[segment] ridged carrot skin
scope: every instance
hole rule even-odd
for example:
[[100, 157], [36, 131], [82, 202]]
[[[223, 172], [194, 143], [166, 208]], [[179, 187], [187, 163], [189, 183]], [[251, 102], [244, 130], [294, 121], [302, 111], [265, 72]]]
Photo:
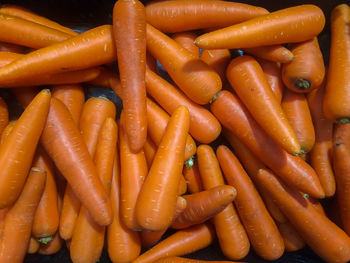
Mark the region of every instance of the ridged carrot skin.
[[284, 180], [289, 184], [304, 192], [309, 194], [314, 197], [319, 198], [324, 198], [324, 192], [315, 171], [305, 162], [301, 158], [289, 154], [285, 151], [273, 140], [268, 136], [256, 122], [236, 96], [228, 91], [223, 91], [218, 94], [216, 99], [211, 105], [211, 109], [214, 114], [226, 128], [239, 138], [264, 164], [270, 168]]
[[29, 171], [40, 136], [43, 130], [48, 113], [50, 104], [50, 99], [51, 95], [49, 90], [43, 90], [37, 95], [21, 115], [11, 133], [0, 147], [0, 164], [2, 168], [2, 172], [0, 178], [0, 208], [3, 208], [12, 204], [13, 204], [20, 194], [24, 185]]
[[306, 246], [305, 242], [300, 236], [292, 225], [287, 221], [283, 223], [279, 222], [276, 222], [277, 226], [282, 237], [284, 241], [285, 249], [288, 252], [297, 251], [305, 247]]
[[167, 258], [163, 258], [156, 261], [154, 262], [159, 263], [234, 263], [236, 262], [230, 261], [214, 261], [191, 259], [179, 257], [169, 257]]
[[202, 60], [216, 71], [219, 75], [223, 83], [226, 83], [226, 69], [231, 60], [231, 55], [229, 50], [227, 49], [216, 49], [212, 50], [203, 50], [200, 56], [201, 61]]
[[19, 263], [23, 262], [31, 236], [31, 229], [34, 216], [37, 206], [40, 201], [45, 185], [46, 176], [45, 172], [41, 169], [33, 167], [30, 171], [22, 192], [19, 197], [6, 214], [1, 241], [0, 252], [0, 262], [9, 263]]
[[189, 51], [184, 48], [179, 44], [152, 26], [147, 23], [147, 50], [151, 53], [153, 57], [157, 59], [180, 89], [193, 101], [199, 104], [206, 104], [213, 98], [216, 93], [222, 89], [222, 83], [218, 74], [205, 63]]
[[9, 122], [9, 114], [7, 105], [5, 101], [1, 96], [0, 99], [0, 135], [8, 124]]
[[43, 255], [52, 255], [58, 252], [59, 252], [62, 247], [64, 242], [62, 238], [60, 237], [58, 232], [57, 232], [49, 243], [45, 244], [41, 243], [38, 252], [38, 254]]
[[187, 181], [189, 193], [194, 193], [199, 192], [203, 190], [203, 186], [201, 180], [199, 172], [198, 163], [195, 159], [193, 166], [192, 164], [192, 167], [188, 167], [187, 165], [184, 166], [183, 173], [185, 180]]
[[243, 51], [247, 53], [256, 57], [264, 59], [270, 61], [282, 63], [286, 63], [290, 62], [294, 60], [294, 54], [288, 49], [281, 45], [273, 45], [269, 46], [264, 46], [249, 48], [244, 48]]
[[267, 14], [269, 12], [264, 8], [240, 3], [217, 1], [194, 1], [178, 0], [176, 1], [162, 1], [150, 3], [146, 5], [147, 21], [155, 27], [165, 33], [176, 32], [180, 32], [197, 29], [201, 29], [215, 27], [223, 27], [238, 23], [259, 16]]
[[301, 149], [294, 131], [287, 119], [285, 114], [277, 100], [269, 85], [262, 69], [257, 61], [252, 56], [241, 56], [232, 60], [227, 69], [226, 75], [232, 87], [241, 100], [245, 105], [258, 124], [263, 128], [268, 135], [272, 138], [288, 152], [294, 155], [300, 154]]
[[174, 215], [174, 211], [176, 202], [176, 198], [184, 160], [184, 155], [187, 135], [189, 127], [189, 112], [185, 106], [179, 106], [172, 115], [170, 119], [165, 133], [159, 146], [151, 167], [144, 183], [141, 189], [136, 205], [136, 217], [139, 224], [145, 229], [156, 231], [160, 231], [165, 229], [170, 225]]
[[191, 32], [180, 32], [172, 35], [172, 39], [176, 41], [178, 43], [184, 48], [191, 52], [197, 57], [199, 57], [200, 53], [200, 51], [198, 47], [194, 44], [194, 40], [195, 40], [197, 36], [195, 33]]
[[201, 48], [207, 49], [229, 48], [227, 49], [247, 48], [279, 44], [300, 42], [313, 38], [321, 32], [325, 24], [325, 17], [323, 11], [315, 5], [300, 5], [283, 9], [264, 15], [256, 17], [244, 22], [211, 32], [200, 36], [196, 39], [195, 44]]

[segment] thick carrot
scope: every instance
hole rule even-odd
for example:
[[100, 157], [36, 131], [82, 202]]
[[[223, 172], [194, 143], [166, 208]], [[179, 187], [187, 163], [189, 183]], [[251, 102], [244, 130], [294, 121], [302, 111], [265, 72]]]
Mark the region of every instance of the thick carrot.
[[320, 49], [317, 37], [312, 38], [312, 39], [299, 43], [294, 44], [290, 46], [291, 51], [294, 55], [294, 60], [288, 63], [282, 64], [282, 77], [283, 81], [287, 88], [295, 92], [303, 93], [312, 91], [311, 90], [319, 87], [323, 81], [325, 74], [325, 68], [322, 53]]
[[234, 263], [236, 262], [230, 261], [220, 261], [202, 260], [192, 259], [180, 257], [166, 257], [168, 258], [163, 258], [156, 261], [154, 262], [159, 263]]
[[240, 139], [259, 159], [289, 184], [306, 193], [317, 198], [321, 198], [324, 197], [324, 192], [315, 171], [305, 162], [301, 158], [289, 154], [284, 150], [273, 140], [268, 136], [256, 122], [236, 96], [228, 91], [223, 91], [218, 94], [216, 99], [211, 105], [211, 109], [214, 114], [226, 128]]
[[294, 60], [294, 53], [293, 53], [288, 49], [281, 45], [271, 45], [269, 46], [262, 46], [250, 48], [244, 48], [243, 51], [247, 53], [256, 57], [264, 59], [270, 61], [282, 63], [286, 63], [290, 62]]
[[310, 92], [307, 97], [309, 107], [315, 131], [315, 142], [314, 146], [310, 152], [310, 159], [312, 167], [314, 168], [320, 180], [322, 186], [324, 190], [326, 198], [334, 195], [336, 190], [336, 184], [335, 182], [331, 159], [332, 143], [333, 125], [331, 121], [325, 118], [322, 107], [325, 90], [325, 82], [319, 88]]
[[37, 253], [38, 249], [39, 251], [40, 245], [40, 244], [36, 238], [32, 237], [31, 236], [27, 250], [27, 254], [33, 254]]
[[64, 32], [73, 36], [78, 34], [78, 33], [49, 19], [39, 15], [23, 7], [15, 5], [10, 4], [6, 4], [1, 6], [0, 10], [0, 14], [4, 14], [19, 17], [23, 19], [52, 28], [60, 31]]
[[191, 253], [206, 247], [211, 244], [214, 238], [214, 232], [212, 228], [209, 224], [200, 224], [186, 229], [180, 230], [165, 239], [132, 261], [132, 263], [144, 263], [153, 262], [157, 260], [165, 257], [174, 256], [179, 256]]
[[133, 260], [140, 254], [141, 248], [139, 233], [131, 230], [124, 225], [120, 217], [120, 168], [118, 152], [117, 150], [116, 155], [114, 162], [113, 173], [110, 196], [112, 204], [113, 216], [113, 220], [112, 224], [108, 226], [107, 231], [107, 248], [109, 257], [113, 263], [125, 262], [129, 262]]
[[144, 150], [142, 150], [136, 153], [133, 152], [130, 147], [125, 129], [125, 112], [123, 111], [120, 121], [119, 149], [120, 155], [120, 161], [121, 173], [120, 177], [121, 183], [120, 196], [121, 200], [120, 207], [120, 215], [122, 220], [126, 227], [135, 230], [141, 229], [141, 227], [138, 223], [136, 217], [136, 202], [143, 184], [148, 172], [148, 168]]
[[184, 48], [179, 44], [152, 26], [147, 23], [147, 49], [161, 64], [181, 90], [193, 101], [199, 104], [207, 104], [222, 87], [221, 79], [217, 73], [205, 63], [189, 51]]
[[[138, 152], [143, 148], [147, 135], [147, 120], [146, 97], [145, 79], [146, 59], [146, 15], [144, 5], [138, 0], [120, 0], [115, 3], [113, 11], [113, 30], [116, 48], [117, 48], [118, 66], [121, 80], [123, 96], [123, 107], [125, 114], [125, 119], [124, 130], [127, 136], [129, 146], [133, 152]], [[135, 54], [132, 56], [129, 54]]]
[[86, 146], [83, 138], [75, 124], [66, 106], [59, 99], [51, 98], [50, 109], [44, 130], [42, 134], [41, 141], [47, 152], [55, 163], [56, 166], [71, 186], [76, 195], [89, 211], [96, 222], [102, 225], [107, 225], [111, 223], [112, 218], [110, 202], [108, 197], [98, 177], [95, 166]]
[[33, 222], [32, 231], [32, 235], [37, 238], [52, 237], [57, 231], [59, 223], [58, 197], [57, 193], [57, 189], [54, 175], [54, 171], [53, 162], [41, 146], [39, 146], [34, 157], [33, 162], [33, 166], [43, 169], [46, 173], [46, 182], [44, 191], [41, 199], [36, 211], [35, 216]]
[[151, 167], [139, 194], [136, 205], [136, 217], [139, 224], [145, 229], [156, 231], [163, 230], [169, 226], [173, 218], [176, 201], [177, 192], [184, 160], [184, 155], [187, 135], [189, 127], [189, 112], [185, 106], [179, 106], [172, 115], [170, 119], [163, 137], [155, 156]]
[[23, 57], [23, 54], [15, 53], [7, 51], [0, 51], [0, 67], [2, 67], [10, 63], [19, 58]]
[[189, 193], [195, 193], [199, 192], [203, 190], [203, 188], [199, 172], [198, 163], [197, 161], [194, 161], [194, 164], [190, 167], [186, 165], [184, 166], [183, 173], [185, 180], [187, 181]]
[[[148, 94], [154, 98], [160, 105], [164, 109], [170, 114], [172, 114], [178, 106], [183, 105], [187, 107], [190, 113], [190, 129], [189, 131], [195, 140], [197, 140], [202, 143], [209, 143], [215, 140], [219, 135], [221, 131], [221, 126], [217, 119], [207, 110], [201, 106], [193, 102], [184, 95], [184, 94], [169, 83], [150, 70], [146, 68], [146, 86]], [[115, 90], [116, 85], [114, 85]]]
[[63, 245], [63, 241], [59, 235], [58, 231], [53, 237], [51, 241], [46, 244], [45, 243], [41, 243], [39, 248], [38, 253], [42, 255], [51, 255], [56, 253], [61, 249]]
[[277, 204], [310, 248], [324, 260], [328, 262], [347, 262], [350, 258], [350, 239], [344, 231], [338, 227], [325, 216], [314, 209], [312, 205], [305, 201], [300, 193], [296, 190], [286, 185], [282, 181], [266, 170], [260, 170], [258, 177], [261, 182], [268, 191]]
[[287, 119], [277, 99], [272, 91], [262, 70], [258, 62], [253, 57], [247, 56], [241, 56], [232, 60], [227, 69], [226, 75], [232, 87], [257, 122], [265, 131], [273, 139], [287, 151], [294, 155], [300, 154], [300, 146], [294, 131]]
[[305, 95], [301, 93], [297, 93], [288, 89], [283, 91], [283, 96], [281, 106], [284, 112], [287, 119], [293, 128], [295, 132], [296, 136], [301, 147], [301, 152], [306, 153], [310, 151], [313, 147], [315, 142], [315, 132], [310, 111]]
[[34, 216], [37, 206], [39, 203], [45, 186], [46, 174], [42, 169], [33, 167], [30, 171], [27, 180], [19, 197], [6, 215], [1, 241], [0, 252], [0, 262], [19, 263], [23, 262], [31, 237], [31, 229]]
[[224, 27], [250, 19], [254, 17], [264, 15], [268, 13], [266, 9], [246, 4], [220, 1], [194, 1], [179, 0], [175, 1], [158, 1], [150, 3], [146, 6], [147, 21], [155, 27], [164, 32], [181, 32], [195, 29], [199, 29], [213, 27]]
[[9, 122], [7, 126], [6, 126], [1, 134], [1, 136], [0, 145], [4, 143], [5, 140], [12, 131], [15, 126], [17, 122], [17, 120], [13, 120]]
[[2, 168], [2, 172], [0, 178], [0, 207], [3, 208], [14, 203], [20, 194], [22, 190], [29, 171], [36, 147], [45, 124], [46, 117], [49, 110], [50, 100], [51, 96], [49, 90], [43, 90], [36, 96], [20, 117], [12, 131], [1, 146], [0, 149], [0, 164]]
[[216, 71], [219, 75], [223, 83], [226, 83], [226, 69], [231, 60], [231, 55], [229, 50], [227, 49], [214, 49], [210, 50], [203, 50], [200, 56], [201, 61], [202, 60]]
[[151, 139], [149, 136], [147, 136], [146, 141], [144, 145], [144, 153], [147, 163], [148, 167], [151, 167], [153, 160], [157, 150], [157, 146], [155, 144]]
[[22, 53], [24, 51], [24, 47], [14, 44], [4, 42], [0, 42], [0, 52], [7, 52]]
[[[151, 100], [147, 98], [147, 111], [148, 133], [153, 142], [158, 146], [160, 143], [165, 131], [170, 118], [168, 114], [164, 110]], [[188, 134], [186, 142], [185, 155], [185, 160], [187, 160], [193, 156], [196, 152], [196, 145], [192, 137]]]
[[325, 17], [322, 10], [315, 5], [300, 5], [283, 9], [264, 15], [253, 18], [247, 21], [208, 33], [201, 35], [196, 39], [195, 44], [201, 48], [206, 49], [228, 48], [230, 49], [243, 48], [247, 48], [279, 44], [300, 42], [308, 40], [319, 34], [322, 30], [325, 24]]
[[0, 68], [0, 82], [1, 86], [17, 82], [24, 79], [34, 78], [40, 75], [60, 73], [70, 71], [85, 69], [111, 62], [116, 61], [116, 50], [114, 46], [112, 32], [112, 26], [108, 25], [103, 25], [87, 31], [81, 34], [61, 42], [34, 51], [25, 55], [11, 63], [5, 66]]
[[198, 47], [193, 43], [197, 36], [198, 35], [193, 32], [180, 32], [172, 35], [172, 39], [176, 41], [178, 43], [184, 48], [191, 52], [197, 57], [199, 57], [200, 53], [200, 51]]
[[[233, 205], [229, 204], [222, 212], [213, 217], [213, 221], [221, 250], [226, 257], [233, 260], [237, 260], [243, 258], [248, 254], [250, 246], [249, 240], [246, 232]], [[204, 189], [209, 189], [220, 185], [224, 185], [224, 179], [218, 161], [212, 148], [207, 145], [200, 145], [197, 150], [198, 164], [199, 166], [200, 174]]]
[[35, 96], [39, 93], [40, 89], [38, 87], [34, 86], [31, 86], [27, 87], [20, 87], [11, 89], [11, 91], [14, 95], [16, 99], [22, 107], [24, 109], [28, 106]]
[[227, 185], [219, 185], [219, 186], [203, 191], [188, 195], [184, 195], [183, 198], [185, 198], [187, 205], [185, 209], [175, 220], [171, 225], [171, 228], [180, 229], [186, 228], [190, 226], [203, 223], [225, 209], [227, 205], [231, 203], [236, 198], [237, 192], [235, 188]]
[[283, 239], [285, 247], [285, 250], [288, 252], [297, 251], [305, 247], [305, 242], [300, 236], [292, 225], [287, 221], [283, 223], [279, 222], [276, 222], [278, 228]]
[[283, 240], [274, 221], [268, 212], [260, 196], [253, 183], [236, 157], [226, 146], [222, 145], [218, 147], [216, 154], [221, 167], [227, 182], [236, 188], [238, 193], [234, 201], [236, 207], [242, 222], [245, 228], [252, 246], [257, 254], [261, 257], [268, 260], [275, 260], [282, 256], [284, 249], [284, 245]]
[[8, 124], [9, 122], [9, 114], [7, 104], [3, 98], [1, 96], [0, 99], [0, 135]]

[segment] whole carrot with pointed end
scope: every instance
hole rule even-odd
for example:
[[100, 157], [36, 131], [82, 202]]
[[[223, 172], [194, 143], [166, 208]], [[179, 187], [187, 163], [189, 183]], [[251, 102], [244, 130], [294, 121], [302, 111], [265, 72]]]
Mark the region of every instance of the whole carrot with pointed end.
[[43, 90], [36, 96], [20, 117], [17, 122], [11, 133], [0, 147], [0, 164], [2, 168], [2, 172], [0, 176], [0, 207], [2, 208], [12, 204], [17, 199], [21, 192], [28, 174], [38, 141], [43, 130], [49, 108], [51, 96], [49, 90]]
[[6, 215], [1, 241], [0, 252], [0, 261], [6, 263], [6, 262], [13, 263], [19, 263], [23, 262], [30, 240], [32, 223], [37, 206], [39, 203], [45, 186], [46, 174], [42, 169], [33, 167], [30, 171], [22, 192], [19, 197]]
[[282, 75], [283, 81], [287, 88], [295, 92], [303, 93], [308, 92], [319, 87], [323, 81], [325, 74], [325, 68], [322, 53], [319, 46], [317, 36], [311, 39], [304, 42], [291, 45], [290, 49], [294, 56], [294, 60], [288, 63], [282, 64]]
[[194, 40], [195, 40], [197, 36], [195, 33], [191, 32], [180, 32], [172, 35], [172, 39], [179, 43], [182, 47], [193, 53], [196, 57], [199, 57], [200, 51], [198, 47], [194, 44]]
[[202, 60], [216, 71], [219, 75], [223, 83], [227, 82], [226, 81], [226, 69], [231, 60], [231, 55], [229, 50], [227, 49], [215, 49], [213, 50], [203, 50], [200, 56], [201, 61]]
[[150, 3], [146, 6], [147, 21], [155, 27], [164, 32], [181, 32], [190, 30], [214, 27], [224, 27], [250, 19], [254, 17], [267, 14], [268, 12], [265, 8], [239, 3], [219, 1], [191, 1], [182, 0], [178, 1], [162, 1]]
[[83, 139], [66, 106], [59, 99], [52, 98], [50, 104], [50, 109], [44, 130], [42, 134], [41, 141], [45, 148], [59, 170], [73, 188], [74, 192], [80, 200], [87, 208], [96, 222], [102, 225], [107, 225], [111, 223], [112, 217], [110, 203], [109, 199], [98, 177], [95, 166]]
[[256, 17], [244, 22], [211, 32], [200, 36], [196, 39], [195, 44], [201, 48], [206, 49], [229, 48], [227, 49], [247, 48], [287, 43], [291, 43], [305, 41], [314, 37], [321, 32], [325, 24], [325, 17], [321, 9], [314, 5], [301, 5], [283, 9], [264, 15]]
[[199, 172], [198, 163], [197, 161], [194, 161], [194, 164], [190, 167], [186, 165], [184, 166], [183, 173], [184, 177], [187, 182], [188, 186], [188, 189], [190, 193], [194, 193], [199, 192], [203, 190], [203, 186], [201, 180]]
[[139, 224], [144, 228], [149, 230], [158, 231], [163, 230], [169, 226], [173, 218], [176, 201], [177, 192], [184, 160], [184, 155], [187, 135], [189, 127], [189, 112], [185, 106], [180, 106], [175, 110], [170, 119], [165, 133], [159, 146], [148, 174], [140, 192], [136, 205], [136, 217]]
[[232, 87], [255, 119], [266, 132], [280, 145], [288, 152], [294, 155], [300, 154], [300, 147], [295, 133], [288, 121], [277, 99], [273, 93], [259, 64], [253, 57], [247, 56], [241, 56], [232, 60], [226, 71], [227, 77]]
[[147, 50], [158, 60], [178, 86], [190, 99], [199, 104], [207, 104], [222, 87], [222, 83], [218, 74], [205, 63], [189, 51], [184, 48], [179, 44], [149, 24], [147, 26]]
[[[147, 121], [146, 98], [145, 78], [146, 58], [146, 15], [144, 6], [139, 0], [119, 0], [114, 4], [113, 15], [113, 30], [115, 42], [117, 50], [118, 64], [122, 86], [123, 98], [123, 108], [125, 112], [125, 124], [124, 129], [127, 136], [130, 147], [133, 152], [139, 152], [142, 148], [145, 142], [147, 134]], [[135, 54], [132, 56], [129, 54]]]
[[287, 63], [293, 61], [294, 59], [294, 53], [293, 53], [288, 49], [281, 45], [271, 45], [269, 46], [264, 46], [249, 48], [244, 48], [243, 51], [249, 54], [266, 60], [283, 63]]
[[9, 122], [9, 114], [7, 105], [5, 101], [1, 96], [0, 99], [0, 135], [8, 124]]

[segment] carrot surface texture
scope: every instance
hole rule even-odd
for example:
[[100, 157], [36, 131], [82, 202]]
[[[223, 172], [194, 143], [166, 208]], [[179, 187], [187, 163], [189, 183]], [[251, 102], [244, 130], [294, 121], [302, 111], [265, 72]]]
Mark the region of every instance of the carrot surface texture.
[[182, 170], [184, 159], [184, 155], [187, 135], [189, 128], [189, 114], [188, 109], [184, 106], [179, 106], [172, 115], [167, 126], [165, 133], [159, 146], [148, 174], [142, 187], [136, 205], [136, 217], [139, 224], [144, 228], [149, 230], [158, 231], [164, 230], [170, 225], [174, 215], [177, 192]]
[[314, 5], [301, 5], [283, 9], [264, 15], [256, 17], [244, 22], [211, 32], [200, 36], [196, 39], [195, 44], [201, 48], [206, 49], [229, 48], [229, 49], [246, 48], [279, 44], [300, 42], [308, 40], [316, 36], [321, 32], [325, 24], [325, 17], [321, 9]]
[[12, 131], [0, 147], [0, 163], [2, 170], [0, 177], [0, 208], [3, 208], [12, 204], [13, 204], [20, 194], [22, 190], [28, 174], [40, 136], [44, 128], [49, 109], [51, 93], [45, 89], [37, 95], [21, 115]]
[[243, 49], [243, 51], [247, 53], [256, 57], [271, 61], [283, 63], [287, 63], [293, 61], [294, 59], [294, 54], [288, 49], [281, 45], [273, 45], [269, 46], [263, 46]]

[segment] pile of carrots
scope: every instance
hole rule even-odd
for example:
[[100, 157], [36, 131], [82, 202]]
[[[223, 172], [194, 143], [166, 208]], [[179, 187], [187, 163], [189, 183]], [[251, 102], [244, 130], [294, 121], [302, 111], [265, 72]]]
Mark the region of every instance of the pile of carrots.
[[[0, 263], [23, 262], [27, 253], [54, 254], [66, 245], [73, 263], [96, 263], [105, 247], [112, 262], [148, 263], [203, 262], [181, 257], [209, 246], [216, 238], [224, 256], [231, 262], [244, 259], [252, 248], [261, 259], [276, 260], [285, 252], [296, 251], [308, 246], [326, 262], [346, 262], [350, 260], [350, 38], [349, 29], [350, 7], [344, 3], [335, 7], [330, 17], [331, 33], [330, 62], [326, 69], [317, 38], [325, 26], [325, 17], [321, 9], [314, 5], [301, 5], [271, 12], [261, 7], [219, 0], [173, 0], [155, 1], [144, 5], [138, 0], [116, 0], [113, 11], [113, 24], [100, 26], [79, 34], [72, 30], [22, 7], [13, 5], [2, 5], [0, 9], [0, 87], [11, 91], [24, 110], [18, 119], [10, 120], [6, 101], [0, 98]], [[84, 83], [112, 89], [123, 100], [123, 109], [117, 109], [114, 103], [103, 96], [85, 99]], [[224, 141], [226, 145], [212, 146]], [[330, 206], [323, 207], [326, 199]]]

